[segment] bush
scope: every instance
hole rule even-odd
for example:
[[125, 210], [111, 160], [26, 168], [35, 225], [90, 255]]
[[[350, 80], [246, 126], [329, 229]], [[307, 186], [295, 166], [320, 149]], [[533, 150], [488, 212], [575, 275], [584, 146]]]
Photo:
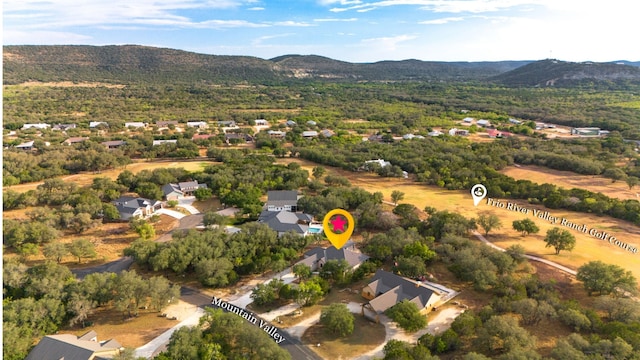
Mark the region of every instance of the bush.
[[385, 314], [395, 321], [400, 327], [407, 331], [412, 332], [419, 330], [427, 325], [427, 321], [426, 317], [422, 315], [415, 303], [405, 299], [388, 309]]

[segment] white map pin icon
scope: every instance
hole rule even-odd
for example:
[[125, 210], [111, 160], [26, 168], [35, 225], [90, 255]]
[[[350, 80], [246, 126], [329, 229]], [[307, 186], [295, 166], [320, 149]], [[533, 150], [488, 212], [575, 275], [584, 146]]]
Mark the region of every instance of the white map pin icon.
[[474, 202], [474, 206], [477, 206], [480, 202], [481, 200], [485, 198], [487, 194], [487, 190], [485, 186], [481, 184], [477, 184], [472, 187], [471, 192]]

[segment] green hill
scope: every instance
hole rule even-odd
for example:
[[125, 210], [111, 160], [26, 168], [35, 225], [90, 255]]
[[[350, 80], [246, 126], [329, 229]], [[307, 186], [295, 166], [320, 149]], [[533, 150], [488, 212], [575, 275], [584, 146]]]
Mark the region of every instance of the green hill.
[[621, 86], [627, 84], [640, 84], [640, 67], [617, 63], [604, 63], [586, 62], [580, 63], [560, 61], [553, 59], [548, 59], [531, 63], [496, 76], [491, 79], [506, 86], [532, 86], [543, 87], [547, 86], [566, 87], [589, 85]]
[[450, 81], [483, 79], [528, 63], [511, 61], [470, 63], [460, 62], [428, 62], [416, 60], [386, 61], [371, 63], [350, 63], [313, 55], [286, 55], [268, 60], [245, 56], [221, 56], [200, 54], [178, 50], [131, 45], [117, 46], [3, 46], [4, 84], [14, 84], [29, 81], [92, 81], [116, 83], [163, 83], [167, 82], [186, 83], [202, 82], [217, 83], [247, 83], [258, 84], [279, 83], [304, 79], [340, 81], [360, 81], [443, 80]]

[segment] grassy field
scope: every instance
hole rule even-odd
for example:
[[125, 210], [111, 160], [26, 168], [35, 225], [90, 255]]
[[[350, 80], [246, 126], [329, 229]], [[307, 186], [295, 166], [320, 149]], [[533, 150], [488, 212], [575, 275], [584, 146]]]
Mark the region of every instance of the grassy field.
[[517, 180], [529, 180], [539, 184], [550, 183], [566, 189], [576, 188], [580, 188], [595, 192], [599, 192], [612, 198], [625, 199], [639, 199], [640, 189], [638, 188], [631, 190], [624, 181], [618, 181], [612, 184], [612, 180], [600, 176], [582, 175], [567, 171], [554, 170], [538, 166], [531, 165], [529, 166], [508, 167], [500, 172]]
[[[549, 222], [532, 216], [490, 206], [483, 200], [476, 208], [468, 191], [450, 191], [438, 187], [419, 184], [408, 179], [390, 178], [382, 178], [374, 174], [366, 173], [355, 173], [325, 166], [328, 174], [337, 174], [347, 177], [353, 185], [371, 192], [382, 192], [386, 201], [391, 201], [391, 191], [398, 190], [405, 193], [405, 199], [399, 203], [411, 203], [421, 210], [430, 205], [439, 210], [445, 210], [462, 214], [463, 216], [477, 218], [479, 214], [486, 211], [500, 217], [503, 227], [490, 233], [487, 239], [502, 247], [518, 244], [524, 246], [528, 253], [548, 259], [574, 269], [592, 260], [599, 260], [618, 265], [633, 272], [640, 279], [640, 254], [635, 254], [584, 233], [560, 226], [564, 229], [568, 229], [576, 238], [577, 244], [573, 252], [563, 252], [555, 256], [553, 248], [545, 248], [544, 237], [547, 231], [555, 226]], [[562, 210], [549, 210], [553, 216], [566, 219], [572, 222], [605, 231], [619, 240], [640, 248], [640, 227], [624, 221], [608, 217]], [[535, 221], [540, 228], [540, 233], [523, 237], [510, 226], [514, 220], [521, 220], [527, 217]], [[535, 206], [520, 200], [502, 200], [502, 202], [510, 202], [526, 208], [547, 211], [543, 206]], [[282, 159], [278, 162], [287, 163], [293, 161], [299, 162], [306, 170], [318, 165], [308, 161], [297, 159]]]
[[[124, 167], [105, 171], [98, 173], [82, 173], [60, 177], [67, 182], [74, 182], [81, 186], [91, 184], [94, 178], [99, 177], [107, 177], [113, 180], [117, 178], [120, 173], [126, 169], [134, 173], [137, 173], [143, 170], [152, 170], [160, 168], [183, 168], [188, 171], [198, 171], [203, 170], [206, 166], [219, 163], [215, 162], [198, 160], [196, 161], [173, 161], [151, 162], [135, 162]], [[29, 183], [16, 185], [9, 187], [4, 187], [5, 190], [10, 189], [17, 192], [27, 192], [25, 191], [36, 189], [42, 182]]]
[[60, 329], [62, 333], [71, 333], [79, 336], [91, 330], [96, 330], [100, 341], [106, 340], [114, 338], [124, 347], [135, 348], [142, 346], [180, 322], [176, 320], [170, 320], [166, 317], [160, 317], [158, 312], [154, 310], [140, 310], [139, 315], [133, 318], [125, 319], [122, 313], [114, 308], [98, 308], [93, 315], [89, 316], [88, 321], [92, 322], [93, 324], [84, 328], [77, 326], [64, 328]]
[[385, 327], [381, 324], [377, 324], [366, 319], [362, 316], [355, 314], [354, 331], [351, 335], [343, 338], [335, 336], [329, 332], [319, 323], [312, 326], [305, 332], [302, 338], [303, 343], [308, 344], [320, 344], [320, 347], [313, 347], [313, 350], [325, 359], [350, 359], [373, 349], [383, 343], [385, 338]]

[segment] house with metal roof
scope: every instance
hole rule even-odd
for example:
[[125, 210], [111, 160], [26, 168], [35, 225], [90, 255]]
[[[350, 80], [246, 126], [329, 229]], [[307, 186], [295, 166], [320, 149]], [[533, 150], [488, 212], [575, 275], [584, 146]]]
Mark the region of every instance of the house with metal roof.
[[89, 139], [86, 137], [69, 137], [69, 138], [63, 141], [62, 144], [63, 145], [71, 145], [83, 142]]
[[126, 141], [120, 140], [110, 140], [112, 141], [107, 141], [100, 143], [108, 149], [116, 149], [124, 145], [126, 145]]
[[98, 341], [96, 332], [92, 330], [79, 337], [71, 334], [66, 334], [48, 335], [41, 339], [39, 343], [35, 346], [27, 356], [25, 360], [91, 360], [110, 359], [118, 355], [124, 348], [114, 339], [100, 342]]
[[158, 146], [168, 144], [177, 144], [177, 140], [175, 139], [169, 139], [167, 140], [153, 140], [152, 145], [153, 146]]
[[159, 201], [142, 198], [136, 198], [128, 196], [123, 196], [111, 202], [113, 203], [120, 215], [120, 219], [127, 221], [132, 218], [139, 217], [145, 218], [151, 216], [157, 210], [162, 209], [162, 203]]
[[298, 192], [295, 190], [274, 190], [272, 191], [268, 191], [267, 196], [266, 210], [271, 211], [280, 211], [284, 210], [294, 212], [297, 210]]
[[295, 264], [303, 264], [309, 266], [314, 271], [320, 269], [327, 261], [334, 260], [345, 260], [349, 265], [349, 269], [356, 269], [365, 261], [370, 257], [366, 255], [355, 251], [355, 247], [353, 241], [339, 249], [333, 246], [327, 248], [317, 247], [306, 252], [303, 259]]
[[142, 122], [125, 122], [125, 128], [144, 128], [148, 125], [146, 123]]
[[74, 124], [57, 124], [52, 127], [52, 130], [59, 131], [65, 131], [71, 129], [76, 129], [78, 125]]
[[101, 125], [104, 126], [108, 127], [109, 126], [108, 123], [101, 121], [93, 121], [89, 123], [89, 127], [91, 128], [95, 128]]
[[51, 125], [44, 123], [27, 123], [22, 126], [21, 130], [26, 130], [32, 128], [40, 129], [41, 130], [46, 129], [51, 127]]
[[303, 131], [301, 135], [302, 137], [307, 138], [314, 138], [318, 136], [318, 132], [314, 130], [310, 130], [308, 131]]
[[441, 300], [444, 290], [429, 285], [429, 284], [413, 280], [382, 270], [378, 270], [369, 283], [362, 291], [362, 296], [369, 301], [363, 305], [363, 315], [373, 318], [375, 321], [379, 321], [379, 315], [396, 304], [406, 299], [416, 304], [419, 310], [424, 311], [428, 311], [432, 309], [434, 305]]

